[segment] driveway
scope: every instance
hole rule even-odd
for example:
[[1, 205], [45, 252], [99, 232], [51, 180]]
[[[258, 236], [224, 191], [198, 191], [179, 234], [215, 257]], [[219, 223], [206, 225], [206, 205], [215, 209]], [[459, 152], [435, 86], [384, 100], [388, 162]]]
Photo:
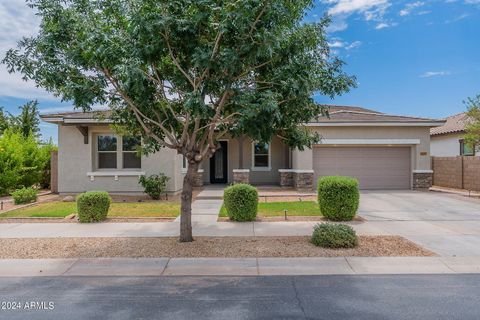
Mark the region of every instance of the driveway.
[[480, 256], [480, 200], [446, 193], [434, 192], [399, 191], [364, 191], [361, 195], [360, 215], [367, 219], [369, 227], [376, 231], [392, 234], [398, 234], [411, 240], [444, 256]]
[[420, 221], [480, 221], [480, 200], [446, 193], [434, 192], [404, 191], [362, 191], [359, 213], [369, 220], [384, 220], [407, 221], [417, 220]]

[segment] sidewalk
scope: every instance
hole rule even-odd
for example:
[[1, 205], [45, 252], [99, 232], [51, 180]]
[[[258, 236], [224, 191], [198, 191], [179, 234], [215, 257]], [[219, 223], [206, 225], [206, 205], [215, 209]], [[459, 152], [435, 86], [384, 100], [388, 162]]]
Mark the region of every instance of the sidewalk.
[[0, 260], [0, 276], [5, 277], [67, 276], [180, 276], [184, 275], [197, 276], [215, 275], [220, 276], [294, 275], [349, 275], [388, 274], [441, 274], [480, 273], [480, 257], [454, 257], [448, 258], [430, 257], [339, 257], [335, 258], [203, 258], [116, 258], [74, 259], [8, 259]]

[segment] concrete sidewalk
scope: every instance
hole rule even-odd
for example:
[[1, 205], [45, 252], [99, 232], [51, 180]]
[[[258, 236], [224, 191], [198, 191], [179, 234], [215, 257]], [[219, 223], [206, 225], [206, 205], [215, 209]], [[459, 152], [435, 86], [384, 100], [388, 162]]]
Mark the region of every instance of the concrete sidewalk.
[[6, 277], [57, 276], [152, 276], [207, 275], [240, 276], [271, 275], [340, 275], [359, 274], [363, 275], [374, 274], [436, 274], [459, 273], [480, 273], [480, 257], [452, 257], [448, 258], [436, 257], [344, 257], [326, 258], [318, 257], [316, 258], [126, 258], [64, 259], [8, 259], [0, 260], [0, 276]]

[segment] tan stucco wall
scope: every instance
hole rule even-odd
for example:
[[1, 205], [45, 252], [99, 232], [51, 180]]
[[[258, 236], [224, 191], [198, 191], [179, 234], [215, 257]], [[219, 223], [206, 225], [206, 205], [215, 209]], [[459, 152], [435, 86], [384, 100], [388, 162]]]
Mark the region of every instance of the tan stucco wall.
[[463, 139], [463, 133], [453, 133], [451, 134], [439, 135], [431, 136], [431, 155], [434, 156], [444, 157], [455, 156], [460, 156], [460, 145], [459, 140]]
[[[75, 126], [58, 126], [58, 142], [59, 146], [58, 159], [58, 183], [59, 193], [77, 193], [92, 190], [103, 190], [115, 193], [142, 193], [143, 189], [138, 182], [138, 176], [119, 176], [117, 181], [114, 176], [103, 177], [95, 176], [93, 181], [87, 176], [87, 172], [95, 171], [93, 150], [95, 134], [112, 132], [107, 126], [93, 126], [89, 127], [89, 144], [84, 144], [83, 137]], [[177, 156], [175, 151], [170, 149], [163, 149], [149, 156], [142, 156], [141, 167], [139, 171], [143, 171], [146, 175], [157, 174], [161, 172], [165, 174], [171, 178], [167, 184], [167, 192], [175, 192], [181, 189], [181, 183], [183, 176], [181, 172], [181, 156]]]
[[[73, 126], [58, 126], [59, 148], [58, 160], [59, 184], [59, 193], [77, 193], [89, 190], [103, 190], [120, 193], [141, 193], [142, 189], [136, 176], [119, 176], [117, 182], [112, 176], [106, 177], [94, 177], [94, 182], [87, 176], [87, 172], [94, 171], [93, 139], [96, 133], [111, 132], [107, 126], [89, 126], [89, 144], [83, 144], [83, 135]], [[310, 127], [311, 130], [315, 130], [325, 139], [420, 139], [420, 145], [410, 145], [412, 156], [412, 170], [430, 170], [430, 136], [428, 127]], [[313, 167], [313, 153], [310, 148], [303, 151], [294, 150], [289, 161], [288, 149], [277, 136], [271, 140], [271, 169], [267, 171], [252, 171], [252, 141], [244, 138], [243, 151], [243, 169], [250, 169], [250, 183], [255, 184], [279, 184], [280, 179], [278, 169], [290, 168], [310, 171]], [[149, 175], [162, 172], [171, 178], [166, 187], [168, 192], [178, 192], [182, 187], [184, 174], [182, 170], [182, 156], [170, 149], [163, 149], [158, 152], [142, 158], [142, 171]], [[233, 169], [239, 168], [239, 147], [237, 139], [226, 139], [228, 143], [228, 184], [233, 182]], [[200, 166], [204, 170], [203, 179], [206, 184], [210, 183], [210, 160], [208, 159]], [[420, 154], [426, 152], [425, 156]]]
[[[310, 129], [314, 130], [320, 134], [324, 140], [333, 139], [402, 139], [419, 139], [420, 143], [417, 145], [410, 145], [412, 149], [412, 170], [430, 170], [431, 165], [430, 160], [430, 135], [428, 127], [396, 127], [387, 126], [383, 127], [311, 127]], [[306, 159], [310, 159], [311, 155], [305, 154]], [[298, 162], [304, 161], [308, 162], [308, 160], [299, 160]], [[421, 153], [427, 153], [422, 156]], [[301, 153], [300, 157], [304, 156]]]

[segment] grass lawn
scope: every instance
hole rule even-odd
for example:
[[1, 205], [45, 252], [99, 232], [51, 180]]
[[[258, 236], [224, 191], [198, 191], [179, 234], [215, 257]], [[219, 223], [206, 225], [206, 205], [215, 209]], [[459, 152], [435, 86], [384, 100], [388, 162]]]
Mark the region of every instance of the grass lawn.
[[[321, 216], [321, 213], [319, 209], [318, 204], [314, 201], [296, 201], [292, 202], [259, 202], [258, 207], [258, 216], [267, 217], [280, 216], [284, 216], [284, 210], [288, 210], [287, 215], [290, 216]], [[228, 217], [226, 209], [223, 204], [219, 214], [220, 217]]]
[[[141, 202], [129, 203], [125, 202], [119, 203], [112, 203], [108, 215], [110, 217], [177, 217], [180, 213], [180, 203], [164, 201], [166, 202]], [[70, 214], [77, 212], [76, 203], [72, 202], [63, 202], [57, 201], [55, 202], [47, 202], [12, 211], [4, 214], [0, 214], [0, 218], [15, 217], [64, 217]]]

